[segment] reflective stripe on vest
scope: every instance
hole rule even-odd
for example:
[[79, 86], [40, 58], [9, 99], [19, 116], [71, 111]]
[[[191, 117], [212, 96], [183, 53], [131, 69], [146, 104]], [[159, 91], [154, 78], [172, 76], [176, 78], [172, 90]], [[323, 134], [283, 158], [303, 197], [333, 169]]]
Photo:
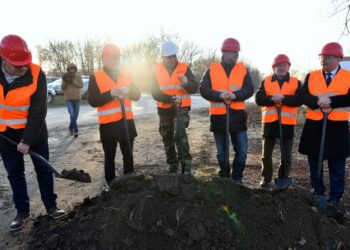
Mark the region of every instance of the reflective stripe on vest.
[[[267, 76], [264, 81], [264, 85], [265, 91], [267, 96], [273, 96], [274, 94], [291, 95], [295, 95], [296, 91], [298, 87], [298, 79], [294, 77], [290, 77], [289, 82], [284, 82], [281, 89], [277, 80], [272, 81], [272, 76]], [[283, 105], [281, 107], [281, 120], [282, 124], [289, 125], [297, 125], [297, 108]], [[262, 115], [262, 123], [269, 123], [274, 122], [278, 120], [278, 115], [277, 110], [275, 106], [271, 106], [267, 107], [261, 107]]]
[[[331, 96], [346, 95], [350, 88], [350, 72], [347, 71], [341, 68], [336, 74], [329, 85], [327, 86], [322, 70], [312, 71], [309, 76], [308, 89], [311, 95], [319, 97], [326, 96]], [[336, 108], [329, 114], [328, 119], [334, 121], [347, 121], [349, 116], [347, 112], [349, 108]], [[306, 118], [312, 120], [323, 120], [323, 115], [320, 109], [313, 110], [309, 108], [306, 114]]]
[[[93, 72], [96, 79], [96, 82], [101, 94], [108, 92], [112, 89], [116, 87], [120, 87], [129, 86], [131, 82], [127, 74], [123, 70], [119, 70], [118, 77], [116, 82], [111, 79], [104, 70]], [[118, 99], [115, 99], [103, 105], [98, 107], [97, 110], [98, 120], [99, 124], [105, 124], [118, 121], [122, 119], [123, 117], [120, 102]], [[133, 119], [133, 114], [131, 106], [133, 104], [129, 98], [124, 98], [124, 104], [126, 115], [126, 119], [129, 120]]]
[[[214, 63], [210, 65], [210, 75], [212, 88], [213, 90], [222, 92], [224, 91], [235, 92], [241, 89], [243, 85], [244, 78], [247, 73], [245, 66], [241, 63], [236, 63], [232, 69], [229, 78], [228, 78], [224, 69], [221, 63]], [[224, 102], [214, 102], [210, 101], [210, 106], [209, 110], [211, 115], [222, 115], [226, 114], [226, 110]], [[244, 110], [245, 106], [244, 102], [232, 102], [230, 106], [231, 109], [240, 110]]]
[[11, 89], [6, 95], [6, 98], [4, 95], [4, 91], [2, 86], [0, 83], [0, 132], [5, 131], [7, 127], [14, 129], [22, 129], [26, 127], [28, 115], [28, 112], [30, 105], [31, 96], [36, 92], [38, 83], [38, 78], [41, 70], [40, 66], [34, 64], [30, 64], [28, 68], [31, 73], [33, 78], [32, 82], [28, 85], [18, 88]]
[[[184, 76], [188, 69], [188, 64], [179, 62], [170, 77], [167, 70], [163, 64], [157, 64], [155, 68], [155, 76], [160, 89], [163, 93], [167, 95], [180, 97], [182, 100], [181, 107], [191, 107], [191, 97], [187, 91], [180, 85], [181, 83], [179, 77]], [[167, 109], [173, 106], [171, 103], [165, 103], [157, 101], [157, 107]]]

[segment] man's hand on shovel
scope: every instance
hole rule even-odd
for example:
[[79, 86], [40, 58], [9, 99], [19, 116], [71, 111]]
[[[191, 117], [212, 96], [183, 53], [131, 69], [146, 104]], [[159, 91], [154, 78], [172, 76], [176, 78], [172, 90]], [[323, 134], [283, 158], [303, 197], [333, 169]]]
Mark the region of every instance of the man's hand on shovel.
[[110, 94], [112, 95], [110, 96], [116, 97], [120, 99], [124, 99], [129, 92], [131, 90], [127, 87], [126, 86], [122, 87], [118, 87], [111, 89]]

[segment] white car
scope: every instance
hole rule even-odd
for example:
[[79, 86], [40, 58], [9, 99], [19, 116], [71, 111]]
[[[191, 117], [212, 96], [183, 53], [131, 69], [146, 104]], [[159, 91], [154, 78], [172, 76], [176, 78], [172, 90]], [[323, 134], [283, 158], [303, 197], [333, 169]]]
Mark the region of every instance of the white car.
[[54, 90], [57, 96], [58, 95], [63, 95], [63, 92], [61, 88], [62, 80], [62, 78], [61, 78], [59, 79], [58, 79], [48, 84], [48, 88], [50, 88]]
[[[55, 91], [56, 95], [62, 95], [64, 94], [62, 88], [61, 90], [62, 78], [61, 78], [57, 80], [56, 80], [51, 83], [48, 84], [48, 88], [52, 88]], [[83, 99], [86, 99], [87, 95], [88, 86], [89, 80], [89, 76], [82, 76], [83, 82], [83, 89], [82, 87], [81, 92]]]
[[55, 91], [51, 88], [48, 87], [47, 92], [48, 90], [47, 103], [48, 103], [50, 104], [54, 102], [54, 99], [56, 95]]

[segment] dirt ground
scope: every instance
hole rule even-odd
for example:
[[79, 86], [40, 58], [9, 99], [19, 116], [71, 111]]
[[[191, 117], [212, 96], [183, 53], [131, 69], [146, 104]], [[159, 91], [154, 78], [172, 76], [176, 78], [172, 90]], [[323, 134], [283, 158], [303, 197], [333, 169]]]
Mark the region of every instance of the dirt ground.
[[[76, 139], [70, 137], [65, 129], [50, 132], [50, 160], [59, 170], [77, 168], [89, 173], [93, 182], [88, 184], [59, 179], [55, 183], [59, 207], [71, 212], [66, 220], [55, 222], [48, 219], [44, 212], [32, 167], [28, 164], [27, 171], [29, 190], [34, 194], [31, 200], [32, 219], [20, 233], [8, 233], [8, 227], [15, 214], [11, 199], [11, 192], [3, 168], [0, 168], [0, 221], [0, 249], [92, 249], [293, 249], [350, 249], [350, 239], [346, 239], [350, 232], [349, 220], [341, 221], [327, 218], [311, 209], [312, 202], [307, 162], [305, 157], [297, 153], [301, 127], [297, 128], [294, 144], [294, 155], [291, 175], [297, 184], [294, 188], [273, 195], [257, 189], [260, 179], [261, 136], [260, 113], [255, 105], [249, 106], [249, 144], [247, 164], [244, 174], [244, 187], [236, 185], [231, 181], [216, 178], [218, 170], [214, 138], [209, 131], [209, 120], [207, 110], [195, 110], [191, 112], [191, 121], [188, 131], [195, 173], [194, 177], [178, 175], [172, 176], [168, 175], [163, 146], [158, 130], [158, 119], [156, 115], [140, 117], [135, 120], [139, 136], [136, 138], [134, 152], [136, 174], [126, 178], [121, 178], [114, 184], [110, 193], [101, 195], [101, 191], [105, 183], [103, 173], [103, 153], [99, 138], [97, 125], [81, 126], [81, 135]], [[349, 214], [349, 171], [346, 171], [347, 184], [342, 206], [346, 218]], [[118, 149], [117, 160], [117, 176], [122, 176], [122, 164], [120, 151]], [[280, 149], [276, 146], [274, 154], [274, 164], [277, 170]], [[328, 187], [327, 166], [325, 172], [325, 179]], [[233, 156], [231, 147], [231, 161]]]

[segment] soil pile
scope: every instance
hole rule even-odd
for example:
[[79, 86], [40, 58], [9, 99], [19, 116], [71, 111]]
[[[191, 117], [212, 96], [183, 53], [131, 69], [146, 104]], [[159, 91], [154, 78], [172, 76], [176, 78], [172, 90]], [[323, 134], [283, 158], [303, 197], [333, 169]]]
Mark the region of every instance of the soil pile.
[[153, 176], [133, 174], [114, 181], [109, 192], [93, 198], [85, 198], [83, 203], [70, 212], [66, 220], [54, 221], [45, 216], [38, 217], [34, 224], [25, 248], [30, 249], [209, 249], [213, 250], [226, 249], [344, 249], [350, 246], [350, 229], [348, 221], [339, 224], [336, 220], [330, 219], [316, 211], [312, 204], [312, 196], [310, 192], [298, 187], [294, 187], [282, 192], [271, 193], [238, 185], [228, 179], [214, 178], [208, 181], [196, 179], [190, 175], [157, 175]]

